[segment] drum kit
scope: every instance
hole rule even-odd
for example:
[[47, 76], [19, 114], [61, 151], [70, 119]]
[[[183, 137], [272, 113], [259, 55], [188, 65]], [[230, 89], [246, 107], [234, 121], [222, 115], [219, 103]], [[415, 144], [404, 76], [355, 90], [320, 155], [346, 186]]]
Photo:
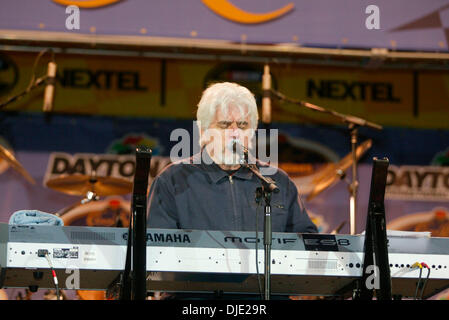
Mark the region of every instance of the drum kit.
[[9, 150], [1, 145], [0, 146], [0, 161], [2, 160], [4, 161], [18, 172], [29, 182], [34, 185], [36, 182], [20, 163], [17, 161], [12, 151]]
[[[337, 163], [331, 163], [326, 166], [312, 181], [314, 187], [308, 195], [306, 199], [308, 201], [314, 198], [332, 185], [337, 181], [345, 178], [345, 173], [347, 169], [351, 166], [353, 162], [353, 158], [351, 152]], [[368, 139], [359, 145], [356, 149], [356, 156], [357, 162], [367, 150], [371, 148], [372, 144], [372, 140]], [[350, 183], [348, 181], [348, 186]]]

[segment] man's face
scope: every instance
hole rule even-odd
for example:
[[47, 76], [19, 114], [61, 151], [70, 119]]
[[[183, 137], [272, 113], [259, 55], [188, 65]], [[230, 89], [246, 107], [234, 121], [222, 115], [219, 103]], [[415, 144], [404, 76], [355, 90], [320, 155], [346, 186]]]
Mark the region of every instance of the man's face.
[[250, 140], [254, 130], [250, 128], [249, 116], [244, 116], [237, 107], [230, 106], [225, 114], [219, 108], [217, 111], [214, 119], [207, 130], [203, 133], [213, 138], [207, 146], [208, 152], [217, 164], [230, 165], [238, 165], [240, 160], [240, 155], [235, 153], [232, 147], [233, 141], [238, 140], [243, 145], [248, 148], [250, 147]]

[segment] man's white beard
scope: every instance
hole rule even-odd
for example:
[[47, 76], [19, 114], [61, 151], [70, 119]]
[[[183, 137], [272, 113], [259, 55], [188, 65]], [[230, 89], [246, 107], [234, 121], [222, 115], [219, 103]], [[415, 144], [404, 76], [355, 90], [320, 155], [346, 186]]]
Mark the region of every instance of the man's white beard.
[[220, 163], [218, 164], [231, 165], [236, 165], [240, 164], [241, 156], [238, 154], [232, 151], [225, 149], [225, 152], [223, 153], [219, 153], [219, 156], [217, 160]]
[[223, 165], [239, 165], [241, 164], [242, 156], [241, 154], [233, 151], [232, 144], [233, 146], [232, 141], [228, 143], [228, 144], [224, 149], [220, 148], [219, 149], [217, 153], [217, 150], [213, 149], [213, 155], [212, 157], [215, 163]]

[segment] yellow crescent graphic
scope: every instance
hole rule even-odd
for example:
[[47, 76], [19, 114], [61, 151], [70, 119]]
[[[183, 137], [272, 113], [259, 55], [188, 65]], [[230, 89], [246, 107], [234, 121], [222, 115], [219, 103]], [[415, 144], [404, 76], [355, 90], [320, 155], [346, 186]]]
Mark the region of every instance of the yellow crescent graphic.
[[53, 2], [66, 6], [74, 5], [79, 7], [82, 8], [95, 8], [105, 6], [121, 1], [122, 0], [91, 0], [81, 1], [61, 0], [52, 0]]
[[203, 4], [204, 4], [210, 9], [217, 14], [225, 18], [235, 22], [247, 24], [254, 24], [266, 22], [277, 18], [285, 14], [293, 9], [294, 5], [292, 2], [283, 7], [277, 10], [271, 12], [265, 13], [253, 13], [245, 11], [237, 7], [232, 4], [227, 0], [202, 0]]

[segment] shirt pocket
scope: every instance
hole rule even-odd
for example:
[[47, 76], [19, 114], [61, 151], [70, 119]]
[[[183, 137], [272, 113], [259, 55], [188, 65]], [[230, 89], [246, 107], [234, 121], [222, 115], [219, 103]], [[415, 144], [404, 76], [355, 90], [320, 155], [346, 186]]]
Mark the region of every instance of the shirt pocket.
[[287, 224], [288, 211], [287, 209], [282, 203], [278, 202], [275, 202], [271, 204], [271, 211], [272, 227], [272, 231], [275, 232], [285, 232]]

